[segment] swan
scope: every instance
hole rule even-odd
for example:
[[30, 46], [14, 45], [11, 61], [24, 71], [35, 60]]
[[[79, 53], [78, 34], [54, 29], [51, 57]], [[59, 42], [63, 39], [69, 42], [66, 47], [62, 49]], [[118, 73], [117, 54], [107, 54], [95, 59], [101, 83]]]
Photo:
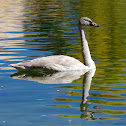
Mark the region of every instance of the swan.
[[78, 60], [72, 57], [63, 55], [56, 55], [44, 57], [38, 58], [31, 60], [26, 61], [17, 63], [18, 64], [10, 64], [9, 66], [19, 69], [18, 68], [24, 69], [29, 68], [41, 68], [49, 70], [57, 71], [61, 71], [76, 70], [80, 70], [96, 68], [95, 64], [91, 57], [90, 51], [88, 45], [88, 43], [86, 39], [86, 33], [85, 28], [88, 26], [92, 26], [99, 27], [99, 25], [98, 25], [89, 18], [85, 17], [81, 17], [79, 21], [78, 26], [80, 33], [81, 40], [82, 52], [83, 62], [85, 63], [82, 63]]

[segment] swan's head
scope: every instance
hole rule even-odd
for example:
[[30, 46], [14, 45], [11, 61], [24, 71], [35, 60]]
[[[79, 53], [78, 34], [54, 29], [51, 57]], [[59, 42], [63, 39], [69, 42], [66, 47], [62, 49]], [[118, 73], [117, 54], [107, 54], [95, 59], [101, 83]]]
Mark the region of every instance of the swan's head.
[[98, 25], [89, 18], [85, 17], [81, 17], [83, 18], [80, 18], [79, 23], [80, 26], [84, 27], [88, 26], [92, 26], [99, 27], [99, 25]]

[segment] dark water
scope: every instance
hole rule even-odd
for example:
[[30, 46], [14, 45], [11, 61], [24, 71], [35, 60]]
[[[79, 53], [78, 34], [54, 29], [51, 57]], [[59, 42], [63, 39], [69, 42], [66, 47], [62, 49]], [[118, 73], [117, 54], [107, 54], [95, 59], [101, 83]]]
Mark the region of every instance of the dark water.
[[[126, 2], [123, 0], [107, 1], [79, 0], [15, 0], [17, 1], [9, 0], [0, 0], [0, 7], [1, 8], [0, 15], [0, 103], [0, 126], [34, 126], [48, 126], [52, 125], [57, 126], [107, 126], [105, 125], [114, 126], [122, 126], [126, 125], [125, 121], [126, 115], [126, 39]], [[91, 27], [87, 28], [87, 37], [93, 59], [95, 62], [97, 67], [96, 71], [90, 71], [85, 74], [76, 72], [70, 73], [44, 73], [40, 70], [19, 71], [8, 66], [9, 64], [30, 59], [51, 55], [62, 54], [72, 56], [82, 61], [81, 54], [80, 39], [77, 25], [78, 19], [83, 16], [91, 17], [90, 18], [102, 27], [97, 28]]]

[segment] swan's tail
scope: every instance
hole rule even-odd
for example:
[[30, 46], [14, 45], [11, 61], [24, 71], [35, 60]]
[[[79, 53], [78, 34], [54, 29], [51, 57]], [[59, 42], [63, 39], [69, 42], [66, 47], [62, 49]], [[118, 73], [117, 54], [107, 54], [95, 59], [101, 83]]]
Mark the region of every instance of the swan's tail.
[[25, 69], [25, 67], [20, 65], [19, 63], [15, 64], [11, 64], [9, 65], [10, 67], [19, 68]]

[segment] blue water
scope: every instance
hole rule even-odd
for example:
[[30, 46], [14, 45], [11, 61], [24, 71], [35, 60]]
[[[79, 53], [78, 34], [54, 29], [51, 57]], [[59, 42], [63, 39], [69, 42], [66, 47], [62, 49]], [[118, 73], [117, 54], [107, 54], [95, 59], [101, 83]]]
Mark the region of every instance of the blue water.
[[[18, 0], [14, 1], [12, 0], [6, 1], [0, 0], [0, 6], [1, 10], [0, 15], [0, 80], [0, 126], [34, 126], [32, 125], [41, 126], [89, 126], [107, 126], [105, 125], [114, 126], [122, 126], [126, 125], [125, 121], [126, 115], [126, 67], [126, 56], [125, 51], [126, 47], [125, 40], [126, 36], [125, 23], [126, 25], [125, 16], [126, 9], [124, 1], [91, 1], [93, 0], [85, 1], [66, 0], [62, 1], [58, 0], [57, 1], [45, 0], [43, 1], [39, 0], [35, 1], [23, 0]], [[72, 56], [82, 61], [81, 53], [80, 40], [77, 23], [80, 17], [87, 16], [100, 25], [102, 27], [96, 28], [89, 27], [87, 30], [87, 36], [93, 60], [95, 61], [97, 68], [92, 79], [91, 75], [92, 71], [84, 74], [85, 73], [42, 73], [42, 71], [37, 69], [26, 71], [19, 71], [8, 66], [9, 64], [45, 56], [62, 54]], [[86, 79], [88, 76], [91, 81], [91, 85]]]

